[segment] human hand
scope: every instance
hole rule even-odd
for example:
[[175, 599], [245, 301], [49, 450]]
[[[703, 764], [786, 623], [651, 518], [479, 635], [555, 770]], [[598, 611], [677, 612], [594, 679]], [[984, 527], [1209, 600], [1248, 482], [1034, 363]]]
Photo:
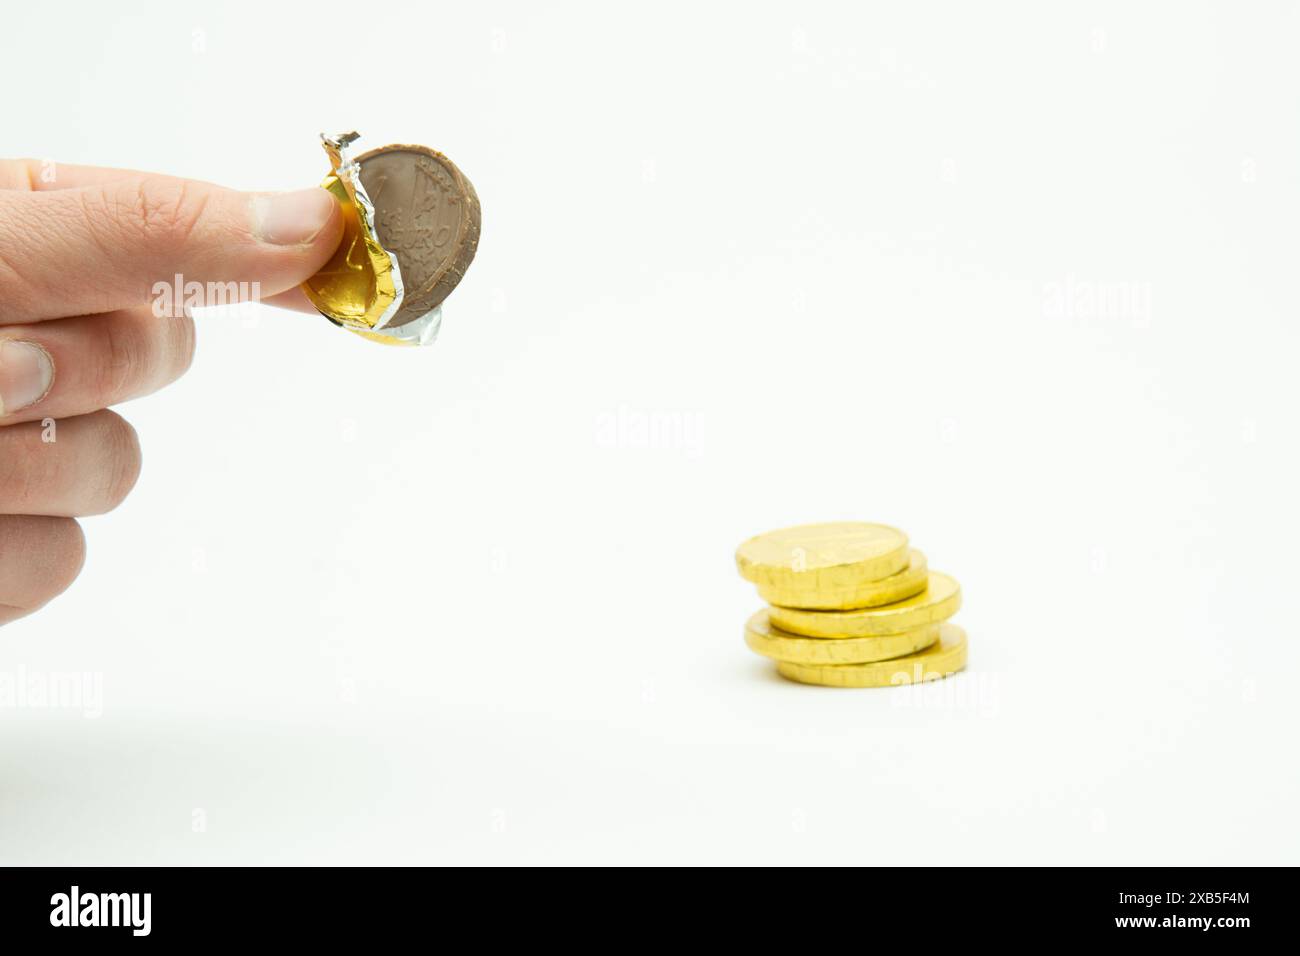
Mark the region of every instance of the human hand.
[[108, 407], [152, 392], [176, 380], [191, 364], [196, 333], [187, 309], [176, 303], [179, 314], [156, 315], [155, 285], [196, 282], [224, 298], [235, 283], [241, 299], [257, 289], [262, 299], [296, 306], [303, 301], [296, 287], [326, 263], [343, 232], [341, 206], [322, 188], [282, 194], [246, 194], [195, 181], [116, 170], [0, 160], [0, 625], [33, 611], [63, 591], [78, 575], [84, 559], [84, 538], [75, 517], [105, 513], [118, 505], [134, 486], [142, 460], [136, 431]]

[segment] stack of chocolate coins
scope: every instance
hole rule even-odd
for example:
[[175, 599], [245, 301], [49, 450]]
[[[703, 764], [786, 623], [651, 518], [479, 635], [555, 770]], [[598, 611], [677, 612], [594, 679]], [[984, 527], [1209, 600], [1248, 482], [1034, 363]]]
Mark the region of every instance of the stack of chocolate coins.
[[889, 526], [860, 522], [838, 522], [793, 527], [760, 535], [740, 544], [735, 557], [741, 576], [754, 583], [770, 607], [751, 616], [745, 627], [745, 641], [753, 651], [777, 661], [778, 673], [800, 683], [844, 687], [876, 687], [911, 683], [945, 677], [966, 667], [967, 642], [964, 630], [948, 622], [961, 605], [960, 585], [946, 574], [929, 570], [924, 554], [910, 547], [906, 534]]

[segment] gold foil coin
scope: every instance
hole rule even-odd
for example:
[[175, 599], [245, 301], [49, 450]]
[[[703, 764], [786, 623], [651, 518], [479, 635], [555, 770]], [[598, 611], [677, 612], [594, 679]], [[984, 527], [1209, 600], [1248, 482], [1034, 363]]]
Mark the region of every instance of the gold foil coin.
[[833, 610], [854, 609], [894, 603], [917, 594], [926, 588], [928, 580], [928, 566], [924, 554], [912, 548], [907, 567], [895, 574], [877, 581], [867, 581], [846, 588], [815, 590], [784, 589], [765, 585], [758, 586], [759, 595], [768, 603], [791, 608]]
[[355, 131], [334, 137], [322, 136], [321, 141], [331, 161], [331, 171], [320, 184], [339, 201], [342, 208], [344, 229], [339, 246], [323, 267], [302, 285], [303, 291], [315, 307], [331, 321], [355, 331], [370, 330], [383, 323], [394, 312], [402, 294], [401, 278], [392, 256], [385, 250], [376, 235], [373, 210], [358, 182], [358, 166], [348, 159], [348, 147], [357, 137]]
[[880, 661], [912, 654], [933, 644], [939, 638], [940, 624], [928, 625], [911, 632], [867, 638], [831, 639], [801, 637], [782, 631], [771, 624], [767, 611], [758, 611], [748, 621], [745, 628], [745, 641], [752, 650], [761, 655], [780, 661], [811, 664], [847, 664]]
[[890, 660], [856, 664], [824, 665], [782, 661], [777, 664], [778, 673], [792, 681], [823, 686], [853, 688], [894, 686], [941, 679], [965, 668], [967, 661], [967, 640], [965, 631], [957, 625], [946, 623], [940, 625], [939, 640], [924, 650], [908, 656]]
[[807, 637], [830, 638], [857, 638], [899, 633], [946, 620], [956, 613], [961, 603], [960, 587], [954, 578], [932, 570], [928, 576], [928, 587], [920, 593], [902, 601], [877, 607], [843, 611], [805, 610], [773, 606], [768, 610], [773, 625], [785, 631]]
[[736, 563], [741, 576], [763, 588], [804, 593], [842, 591], [897, 574], [909, 565], [908, 537], [897, 529], [884, 525], [861, 522], [835, 522], [791, 527], [756, 536], [741, 544], [736, 553]]

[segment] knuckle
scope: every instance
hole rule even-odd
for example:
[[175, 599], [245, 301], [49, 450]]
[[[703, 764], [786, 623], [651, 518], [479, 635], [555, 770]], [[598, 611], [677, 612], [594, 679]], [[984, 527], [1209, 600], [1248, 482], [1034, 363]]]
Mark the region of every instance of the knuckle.
[[90, 397], [98, 407], [105, 407], [149, 393], [177, 379], [190, 368], [196, 348], [196, 332], [193, 319], [188, 316], [158, 318], [121, 312], [91, 324], [96, 340], [91, 344], [85, 374]]
[[133, 489], [138, 480], [142, 465], [142, 454], [137, 432], [125, 419], [110, 410], [99, 413], [105, 462], [102, 469], [99, 499], [102, 503], [101, 513], [112, 510], [122, 503]]
[[176, 246], [189, 241], [203, 217], [207, 203], [207, 193], [184, 180], [143, 177], [115, 185], [109, 199], [117, 222], [126, 229], [132, 239], [150, 246]]
[[0, 578], [0, 623], [30, 613], [44, 605], [67, 589], [79, 575], [85, 560], [85, 540], [79, 524], [74, 519], [36, 516], [0, 516]]
[[55, 514], [66, 513], [63, 508], [74, 508], [73, 514], [104, 514], [120, 505], [136, 485], [142, 468], [142, 454], [137, 431], [117, 413], [104, 410], [68, 420], [58, 443], [45, 443], [40, 423], [25, 423], [4, 428], [0, 449], [0, 513], [41, 515], [55, 503]]
[[56, 483], [58, 467], [57, 455], [47, 453], [40, 440], [38, 426], [28, 423], [6, 427], [3, 452], [0, 456], [0, 508], [18, 514], [27, 513], [37, 504], [42, 493]]
[[78, 576], [84, 564], [86, 551], [85, 539], [78, 521], [64, 517], [26, 516], [0, 516], [0, 623], [36, 610], [67, 589]]
[[42, 567], [41, 591], [30, 604], [35, 608], [64, 592], [78, 577], [84, 565], [86, 554], [86, 546], [84, 534], [78, 522], [70, 518], [43, 518], [41, 532]]
[[179, 378], [188, 372], [193, 365], [197, 344], [196, 326], [193, 318], [186, 314], [172, 321], [174, 333], [171, 352], [173, 361], [171, 380]]
[[99, 340], [89, 352], [94, 356], [88, 375], [95, 403], [101, 406], [107, 406], [137, 395], [154, 373], [159, 360], [157, 347], [153, 339], [141, 325], [112, 317], [93, 325]]
[[0, 300], [6, 310], [12, 309], [21, 313], [35, 305], [38, 300], [38, 292], [26, 278], [30, 262], [30, 241], [26, 229], [30, 220], [25, 207], [13, 197], [7, 196], [0, 190]]

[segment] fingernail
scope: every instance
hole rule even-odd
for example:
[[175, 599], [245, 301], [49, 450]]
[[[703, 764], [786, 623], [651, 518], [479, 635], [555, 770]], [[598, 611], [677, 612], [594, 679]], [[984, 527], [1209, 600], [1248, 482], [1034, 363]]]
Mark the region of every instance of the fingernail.
[[333, 196], [321, 187], [292, 192], [257, 195], [252, 200], [253, 229], [258, 238], [274, 245], [292, 245], [308, 243], [317, 236], [330, 220], [338, 203]]
[[51, 357], [42, 347], [31, 343], [3, 340], [0, 344], [0, 416], [15, 412], [34, 404], [47, 394], [53, 382], [54, 369]]

